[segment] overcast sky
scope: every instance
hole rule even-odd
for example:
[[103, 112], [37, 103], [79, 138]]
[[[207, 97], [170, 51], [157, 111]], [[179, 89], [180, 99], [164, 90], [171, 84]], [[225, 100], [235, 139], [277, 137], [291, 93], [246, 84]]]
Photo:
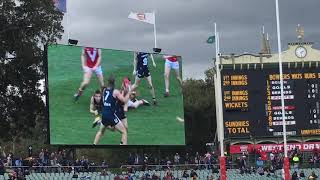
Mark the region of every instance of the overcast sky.
[[[158, 46], [162, 48], [164, 53], [181, 55], [183, 58], [183, 74], [184, 78], [192, 78], [196, 79], [204, 77], [204, 71], [212, 66], [211, 60], [214, 55], [214, 45], [205, 44], [207, 37], [214, 34], [214, 22], [217, 23], [220, 34], [220, 49], [222, 54], [236, 53], [237, 54], [245, 52], [258, 53], [261, 45], [261, 29], [264, 24], [266, 32], [270, 34], [272, 52], [277, 51], [275, 4], [275, 0], [72, 0], [68, 0], [69, 25], [64, 17], [65, 32], [70, 31], [70, 37], [79, 40], [79, 45], [84, 45], [112, 49], [130, 50], [151, 51], [154, 45], [153, 26], [126, 18], [131, 11], [136, 12], [147, 12], [156, 11], [157, 38]], [[296, 28], [297, 24], [301, 24], [305, 30], [305, 40], [315, 42], [315, 47], [319, 49], [320, 27], [320, 0], [279, 0], [282, 49], [285, 50], [288, 42], [292, 42], [296, 41]], [[62, 41], [62, 43], [66, 43], [66, 35]]]

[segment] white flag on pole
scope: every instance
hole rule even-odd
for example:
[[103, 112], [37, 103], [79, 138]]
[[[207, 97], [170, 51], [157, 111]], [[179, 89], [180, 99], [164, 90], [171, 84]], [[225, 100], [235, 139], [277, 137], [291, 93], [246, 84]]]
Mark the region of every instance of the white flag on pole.
[[151, 24], [155, 24], [155, 14], [153, 13], [137, 13], [131, 12], [128, 17], [128, 18], [136, 20], [147, 23]]

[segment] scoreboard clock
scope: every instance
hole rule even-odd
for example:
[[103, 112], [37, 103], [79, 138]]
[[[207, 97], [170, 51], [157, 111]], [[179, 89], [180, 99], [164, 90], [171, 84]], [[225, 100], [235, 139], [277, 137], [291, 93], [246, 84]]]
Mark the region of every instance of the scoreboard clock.
[[305, 47], [301, 46], [297, 47], [295, 50], [295, 54], [298, 58], [302, 58], [306, 57], [307, 53], [307, 51]]

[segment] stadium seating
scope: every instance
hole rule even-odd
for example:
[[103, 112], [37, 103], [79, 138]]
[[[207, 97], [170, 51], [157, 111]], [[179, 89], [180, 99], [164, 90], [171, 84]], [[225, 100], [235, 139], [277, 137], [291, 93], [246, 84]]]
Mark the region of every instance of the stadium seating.
[[[76, 174], [78, 174], [78, 178], [73, 178], [73, 173], [32, 173], [25, 178], [28, 180], [71, 180], [76, 179], [89, 180], [113, 180], [116, 175], [110, 172], [105, 176], [101, 176], [100, 172], [80, 172]], [[230, 180], [267, 180], [278, 179], [278, 180], [282, 179], [282, 170], [275, 171], [277, 172], [269, 177], [267, 177], [266, 174], [262, 176], [256, 173], [249, 174], [245, 174], [241, 175], [237, 169], [229, 169], [227, 172], [227, 179]], [[150, 177], [155, 173], [160, 176], [161, 180], [166, 174], [166, 171], [136, 171], [134, 174], [134, 179], [141, 179], [144, 175], [148, 173]], [[219, 178], [219, 173], [213, 173], [208, 170], [196, 170], [197, 176], [198, 174], [198, 179], [202, 180], [206, 180], [208, 176], [212, 176], [215, 180]], [[313, 171], [318, 175], [320, 175], [320, 168], [305, 168], [307, 169], [302, 169], [298, 171], [299, 174], [303, 170], [307, 178]], [[172, 173], [175, 178], [178, 178], [183, 180], [182, 176], [183, 172], [182, 170], [173, 170]], [[5, 180], [9, 179], [9, 175], [7, 173], [0, 176], [0, 180]], [[187, 170], [187, 173], [190, 174], [192, 170]], [[125, 177], [125, 175], [120, 175], [120, 177]], [[291, 169], [291, 175], [293, 172]]]

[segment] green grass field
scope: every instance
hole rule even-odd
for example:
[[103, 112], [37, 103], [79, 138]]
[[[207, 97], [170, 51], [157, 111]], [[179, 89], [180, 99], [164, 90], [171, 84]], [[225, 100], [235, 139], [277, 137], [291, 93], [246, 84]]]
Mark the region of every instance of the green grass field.
[[[48, 78], [49, 100], [50, 140], [50, 144], [83, 145], [92, 145], [93, 141], [98, 128], [91, 128], [94, 117], [89, 111], [90, 98], [93, 94], [95, 90], [99, 88], [98, 81], [94, 73], [90, 83], [78, 101], [74, 103], [73, 95], [78, 89], [83, 77], [80, 58], [82, 47], [59, 45], [53, 45], [48, 47]], [[184, 124], [176, 120], [176, 116], [183, 117], [183, 103], [182, 92], [180, 87], [174, 76], [174, 72], [171, 72], [170, 83], [170, 96], [166, 98], [163, 97], [164, 89], [164, 61], [161, 57], [156, 55], [155, 60], [157, 67], [153, 67], [151, 61], [149, 64], [149, 69], [152, 75], [153, 85], [155, 89], [158, 103], [158, 106], [141, 106], [137, 109], [131, 110], [126, 114], [128, 119], [128, 145], [184, 145], [185, 141]], [[133, 52], [102, 49], [102, 66], [105, 82], [111, 73], [116, 76], [116, 87], [120, 88], [121, 81], [124, 76], [128, 76], [134, 84], [134, 77], [132, 76], [133, 66]], [[119, 132], [112, 132], [107, 129], [99, 144], [107, 145], [119, 145], [121, 136]], [[141, 83], [137, 90], [139, 94], [138, 99], [144, 98], [151, 102], [153, 101], [145, 79]]]

